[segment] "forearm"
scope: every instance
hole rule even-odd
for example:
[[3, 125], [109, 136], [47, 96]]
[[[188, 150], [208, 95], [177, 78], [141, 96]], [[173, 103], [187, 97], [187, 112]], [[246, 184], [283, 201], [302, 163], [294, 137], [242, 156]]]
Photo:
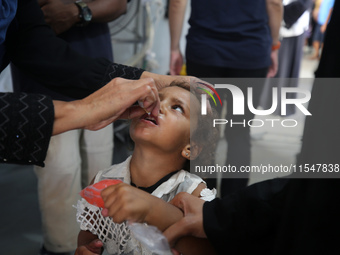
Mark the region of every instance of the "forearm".
[[43, 15], [36, 1], [28, 1], [19, 0], [16, 18], [17, 29], [15, 29], [6, 37], [6, 43], [9, 58], [20, 70], [45, 86], [64, 95], [74, 98], [81, 98], [88, 95], [103, 86], [102, 82], [110, 61], [103, 59], [94, 59], [80, 55], [70, 49], [68, 45], [64, 40], [57, 38], [50, 27], [45, 23]]
[[186, 7], [187, 3], [187, 0], [170, 0], [169, 5], [169, 26], [170, 32], [171, 46], [171, 50], [179, 50], [179, 43], [182, 31], [185, 14]]
[[331, 8], [328, 14], [326, 22], [325, 23], [327, 28], [327, 26], [331, 18], [333, 10], [333, 8]]
[[85, 1], [90, 9], [92, 13], [92, 22], [102, 22], [104, 23], [112, 21], [119, 17], [123, 14], [126, 13], [127, 7], [127, 0], [97, 0], [95, 1]]
[[[127, 6], [127, 0], [95, 0], [97, 1], [89, 0], [83, 0], [87, 5], [91, 11], [92, 15], [92, 19], [91, 22], [95, 22], [106, 23], [114, 20], [119, 17], [126, 12]], [[79, 9], [76, 5], [74, 0], [62, 0], [64, 12], [68, 16], [70, 20], [72, 20], [73, 25], [81, 21], [79, 17]]]
[[283, 8], [282, 1], [280, 0], [266, 0], [267, 11], [269, 20], [269, 25], [271, 33], [272, 40], [272, 44], [275, 45], [279, 42], [279, 33], [283, 16]]
[[86, 119], [84, 116], [87, 110], [84, 104], [82, 107], [80, 101], [65, 102], [61, 101], [53, 101], [55, 111], [55, 115], [52, 135], [56, 135], [70, 130], [84, 128], [86, 125]]
[[[79, 9], [74, 0], [38, 0], [39, 4], [45, 15], [46, 22], [54, 27], [55, 23], [60, 23], [66, 26], [61, 32], [57, 29], [56, 33], [64, 32], [64, 29], [68, 29], [81, 21], [79, 14], [80, 14]], [[83, 0], [87, 5], [91, 11], [92, 17], [91, 22], [95, 22], [106, 23], [114, 20], [126, 12], [127, 0], [98, 0], [94, 1], [90, 0]]]

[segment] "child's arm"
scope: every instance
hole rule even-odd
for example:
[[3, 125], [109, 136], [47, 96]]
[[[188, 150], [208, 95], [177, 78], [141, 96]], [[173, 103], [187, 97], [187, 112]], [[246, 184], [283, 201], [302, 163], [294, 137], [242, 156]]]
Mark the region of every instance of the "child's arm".
[[[103, 216], [111, 216], [116, 223], [120, 223], [126, 220], [131, 220], [135, 222], [145, 222], [151, 225], [158, 227], [162, 232], [171, 225], [183, 218], [183, 212], [178, 208], [148, 193], [126, 184], [123, 183], [111, 186], [103, 190], [101, 194], [105, 203], [105, 207], [102, 211]], [[185, 237], [178, 241], [175, 247], [178, 250], [183, 254], [213, 254], [214, 252], [212, 247], [207, 239], [201, 239], [190, 237]], [[206, 188], [205, 184], [201, 183], [192, 194], [198, 196], [202, 189]]]
[[102, 211], [102, 215], [112, 217], [113, 221], [117, 223], [121, 223], [126, 220], [130, 220], [136, 222], [145, 222], [151, 225], [157, 226], [162, 231], [183, 217], [183, 214], [181, 210], [157, 197], [153, 196], [146, 192], [124, 183], [110, 186], [104, 190], [103, 190], [101, 194], [104, 201], [105, 207]]

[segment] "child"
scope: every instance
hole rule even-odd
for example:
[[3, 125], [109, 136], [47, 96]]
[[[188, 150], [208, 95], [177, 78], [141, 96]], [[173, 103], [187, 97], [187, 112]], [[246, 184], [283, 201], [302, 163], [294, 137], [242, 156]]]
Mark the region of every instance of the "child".
[[[206, 125], [212, 125], [212, 114], [203, 120], [200, 111], [200, 101], [195, 93], [190, 91], [188, 84], [182, 84], [174, 83], [158, 92], [161, 103], [159, 116], [155, 117], [145, 114], [141, 118], [133, 119], [130, 128], [130, 134], [135, 144], [133, 155], [124, 162], [113, 166], [109, 169], [99, 172], [94, 179], [95, 183], [105, 179], [120, 179], [131, 185], [121, 184], [110, 186], [106, 191], [107, 196], [103, 196], [105, 207], [102, 211], [97, 207], [89, 204], [83, 199], [79, 201], [77, 207], [78, 211], [77, 218], [81, 225], [81, 230], [78, 237], [78, 248], [75, 254], [81, 254], [82, 250], [97, 252], [91, 254], [98, 254], [102, 245], [100, 241], [96, 242], [96, 250], [88, 244], [98, 238], [105, 244], [107, 251], [111, 254], [148, 254], [147, 250], [129, 233], [125, 220], [133, 219], [156, 226], [162, 231], [183, 216], [180, 210], [167, 203], [178, 193], [183, 191], [205, 199], [212, 200], [215, 196], [215, 191], [208, 190], [203, 180], [199, 177], [181, 169], [187, 168], [189, 160], [200, 160], [204, 157], [197, 158], [199, 154], [206, 155], [215, 148], [218, 131]], [[202, 128], [210, 131], [203, 137], [197, 135]]]

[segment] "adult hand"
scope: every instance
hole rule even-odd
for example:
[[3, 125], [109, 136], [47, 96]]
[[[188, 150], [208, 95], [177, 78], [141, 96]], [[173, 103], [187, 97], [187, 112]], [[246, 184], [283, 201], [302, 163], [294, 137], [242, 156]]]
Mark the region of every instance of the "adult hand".
[[[98, 130], [118, 119], [131, 119], [143, 115], [146, 111], [151, 112], [154, 116], [158, 116], [160, 104], [158, 93], [154, 80], [149, 78], [137, 80], [128, 80], [121, 78], [115, 78], [106, 85], [84, 99], [68, 102], [54, 101], [55, 111], [55, 118], [53, 130], [53, 135], [61, 133], [72, 129], [83, 128], [91, 130]], [[138, 106], [131, 106], [137, 101], [143, 102], [144, 110]]]
[[179, 75], [181, 71], [183, 64], [183, 57], [179, 49], [177, 50], [173, 50], [171, 51], [170, 60], [170, 74], [173, 75]]
[[268, 78], [272, 78], [275, 77], [276, 74], [278, 70], [278, 50], [273, 50], [271, 53], [271, 66], [269, 68], [267, 75]]
[[179, 221], [174, 224], [165, 230], [164, 234], [167, 238], [169, 242], [171, 247], [173, 247], [179, 238], [190, 235], [201, 238], [207, 238], [207, 237], [204, 231], [203, 224], [203, 205], [205, 201], [199, 198], [184, 192], [181, 192], [174, 197], [170, 202], [173, 206], [174, 205], [182, 210], [185, 216]]
[[101, 255], [103, 247], [103, 243], [98, 239], [94, 239], [96, 240], [93, 240], [88, 244], [80, 246], [76, 249], [75, 254], [76, 255]]
[[49, 24], [54, 31], [57, 35], [68, 30], [78, 21], [79, 17], [79, 11], [77, 6], [72, 2], [68, 4], [63, 3], [61, 0], [37, 0], [44, 14], [44, 18], [47, 24]]

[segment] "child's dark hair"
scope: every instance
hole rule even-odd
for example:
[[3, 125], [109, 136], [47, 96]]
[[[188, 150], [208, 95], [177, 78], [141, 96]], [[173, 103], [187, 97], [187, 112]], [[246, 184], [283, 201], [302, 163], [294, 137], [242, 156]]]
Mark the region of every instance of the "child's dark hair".
[[[218, 128], [213, 128], [212, 126], [213, 120], [217, 117], [217, 113], [215, 109], [211, 109], [211, 111], [207, 111], [207, 115], [198, 114], [197, 128], [191, 135], [191, 140], [202, 149], [197, 158], [193, 160], [187, 160], [183, 168], [185, 170], [190, 171], [190, 162], [201, 166], [213, 164], [215, 159], [215, 152], [217, 144], [219, 137], [219, 132]], [[182, 88], [188, 91], [194, 95], [198, 100], [199, 104], [201, 104], [201, 98], [202, 91], [192, 86], [187, 82], [180, 81], [175, 81], [170, 84], [170, 86], [177, 86]]]

